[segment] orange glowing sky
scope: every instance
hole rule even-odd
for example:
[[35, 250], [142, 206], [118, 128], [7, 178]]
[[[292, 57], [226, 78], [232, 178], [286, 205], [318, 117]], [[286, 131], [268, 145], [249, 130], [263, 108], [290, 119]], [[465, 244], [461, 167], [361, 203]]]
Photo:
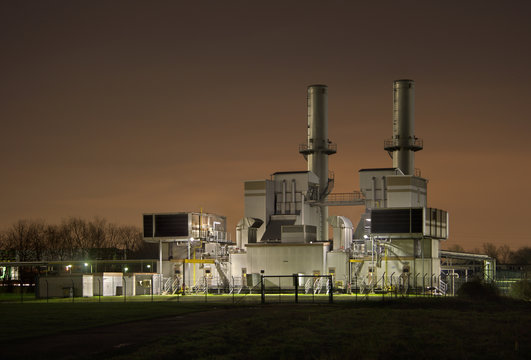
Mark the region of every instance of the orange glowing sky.
[[[18, 219], [40, 219], [56, 223], [69, 216], [102, 217], [117, 223], [141, 225], [142, 212], [205, 211], [227, 215], [230, 231], [243, 215], [243, 180], [268, 178], [273, 171], [306, 170], [306, 163], [296, 150], [306, 137], [306, 85], [321, 83], [329, 85], [329, 138], [338, 144], [338, 153], [330, 158], [330, 169], [335, 171], [337, 193], [358, 190], [358, 169], [392, 166], [382, 142], [392, 134], [392, 81], [403, 77], [416, 80], [416, 135], [424, 140], [424, 150], [416, 155], [416, 166], [429, 181], [429, 205], [449, 211], [451, 223], [449, 244], [460, 244], [467, 249], [480, 248], [482, 243], [508, 244], [513, 249], [531, 244], [529, 225], [531, 210], [530, 120], [531, 78], [531, 3], [523, 1], [384, 1], [372, 2], [320, 1], [90, 1], [5, 1], [0, 4], [0, 93], [0, 117], [2, 121], [0, 211], [0, 227], [5, 228]], [[360, 208], [332, 208], [331, 214], [346, 214], [356, 223]]]

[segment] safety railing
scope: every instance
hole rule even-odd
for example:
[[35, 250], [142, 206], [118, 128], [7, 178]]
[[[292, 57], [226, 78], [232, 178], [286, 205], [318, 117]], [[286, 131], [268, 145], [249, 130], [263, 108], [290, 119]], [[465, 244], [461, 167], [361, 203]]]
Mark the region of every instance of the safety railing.
[[337, 152], [337, 144], [332, 142], [328, 142], [325, 147], [315, 146], [308, 146], [308, 144], [307, 143], [299, 144], [299, 153], [306, 154], [314, 153], [315, 152], [320, 150], [325, 152], [326, 153], [333, 153]]
[[[111, 282], [101, 277], [94, 277], [89, 285], [83, 284], [78, 277], [61, 277], [60, 285], [53, 277], [41, 277], [33, 287], [20, 281], [15, 285], [12, 281], [10, 286], [0, 286], [0, 302], [58, 301], [63, 302], [95, 302], [163, 301], [174, 300], [195, 302], [199, 301], [218, 302], [265, 302], [269, 303], [302, 302], [329, 302], [329, 295], [338, 301], [355, 301], [361, 299], [385, 299], [393, 297], [410, 297], [451, 296], [456, 295], [460, 287], [468, 281], [475, 279], [455, 276], [451, 274], [407, 273], [383, 272], [360, 276], [354, 275], [337, 278], [333, 275], [262, 275], [242, 277], [228, 277], [229, 285], [225, 285], [220, 277], [205, 276], [198, 278], [195, 284], [182, 293], [179, 277], [166, 278], [161, 281], [159, 274], [145, 275], [141, 278], [129, 275], [117, 276]], [[509, 286], [513, 283], [507, 285], [500, 279], [501, 284]], [[160, 295], [163, 289], [165, 295]]]
[[415, 137], [416, 138], [411, 138], [407, 139], [406, 144], [404, 147], [402, 144], [401, 139], [394, 139], [396, 138], [388, 139], [384, 140], [384, 149], [388, 150], [389, 151], [393, 151], [403, 147], [406, 149], [411, 149], [415, 151], [423, 148], [423, 140]]
[[326, 201], [331, 202], [347, 202], [364, 199], [363, 198], [363, 196], [361, 192], [355, 191], [354, 192], [344, 193], [332, 193], [328, 195]]

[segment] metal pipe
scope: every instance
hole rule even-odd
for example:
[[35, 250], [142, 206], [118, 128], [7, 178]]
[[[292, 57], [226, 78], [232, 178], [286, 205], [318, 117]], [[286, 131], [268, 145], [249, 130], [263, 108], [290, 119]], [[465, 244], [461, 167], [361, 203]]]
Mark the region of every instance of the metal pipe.
[[292, 179], [291, 194], [290, 214], [295, 214], [296, 212], [296, 203], [295, 199], [296, 195], [296, 180], [294, 179]]
[[159, 264], [160, 268], [158, 269], [161, 277], [161, 279], [163, 275], [162, 262], [162, 240], [159, 240]]
[[372, 208], [376, 208], [376, 178], [374, 177], [372, 177]]
[[382, 178], [382, 197], [383, 207], [386, 208], [387, 208], [387, 197], [386, 186], [387, 186], [386, 182], [386, 178], [384, 175]]
[[286, 206], [286, 186], [287, 188], [286, 180], [283, 180], [282, 183], [282, 196], [281, 213], [284, 214], [285, 214]]
[[305, 225], [305, 220], [304, 215], [305, 217], [304, 206], [305, 206], [304, 201], [305, 197], [304, 193], [301, 193], [301, 214], [300, 212], [301, 218], [301, 224], [304, 225]]

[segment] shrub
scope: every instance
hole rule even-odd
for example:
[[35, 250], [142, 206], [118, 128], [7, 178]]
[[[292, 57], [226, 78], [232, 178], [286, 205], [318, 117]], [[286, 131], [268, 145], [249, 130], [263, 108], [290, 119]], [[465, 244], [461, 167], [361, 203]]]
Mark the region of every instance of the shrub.
[[457, 295], [460, 297], [467, 298], [475, 300], [497, 300], [499, 297], [499, 291], [495, 284], [485, 282], [479, 279], [475, 279], [466, 283], [461, 286], [457, 292]]
[[529, 280], [522, 280], [516, 282], [511, 286], [510, 291], [510, 295], [515, 298], [528, 301], [531, 300], [531, 281]]

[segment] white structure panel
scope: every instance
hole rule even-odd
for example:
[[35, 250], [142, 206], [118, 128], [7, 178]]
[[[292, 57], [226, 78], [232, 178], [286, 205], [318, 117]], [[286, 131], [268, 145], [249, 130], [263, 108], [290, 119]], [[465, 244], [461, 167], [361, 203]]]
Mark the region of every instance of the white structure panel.
[[326, 253], [329, 247], [329, 242], [324, 243], [310, 244], [249, 244], [247, 250], [247, 257], [248, 273], [259, 273], [264, 269], [266, 275], [282, 275], [298, 273], [309, 275], [318, 272], [323, 275], [327, 272], [326, 263]]
[[269, 180], [258, 180], [256, 181], [246, 181], [244, 184], [244, 210], [245, 208], [244, 216], [262, 220], [264, 223], [261, 227], [257, 229], [257, 240], [261, 239], [265, 231], [266, 225], [268, 223], [270, 216], [274, 214], [275, 200], [275, 186], [273, 181]]
[[334, 283], [334, 287], [340, 286], [344, 286], [348, 281], [349, 259], [348, 253], [341, 251], [335, 252], [327, 252], [327, 274], [335, 273], [333, 279]]
[[48, 276], [39, 277], [39, 287], [37, 296], [40, 298], [53, 297], [70, 297], [72, 294], [71, 290], [73, 286], [73, 295], [77, 297], [81, 296], [86, 297], [92, 297], [93, 295], [91, 284], [93, 277], [92, 275], [74, 275], [70, 276]]

